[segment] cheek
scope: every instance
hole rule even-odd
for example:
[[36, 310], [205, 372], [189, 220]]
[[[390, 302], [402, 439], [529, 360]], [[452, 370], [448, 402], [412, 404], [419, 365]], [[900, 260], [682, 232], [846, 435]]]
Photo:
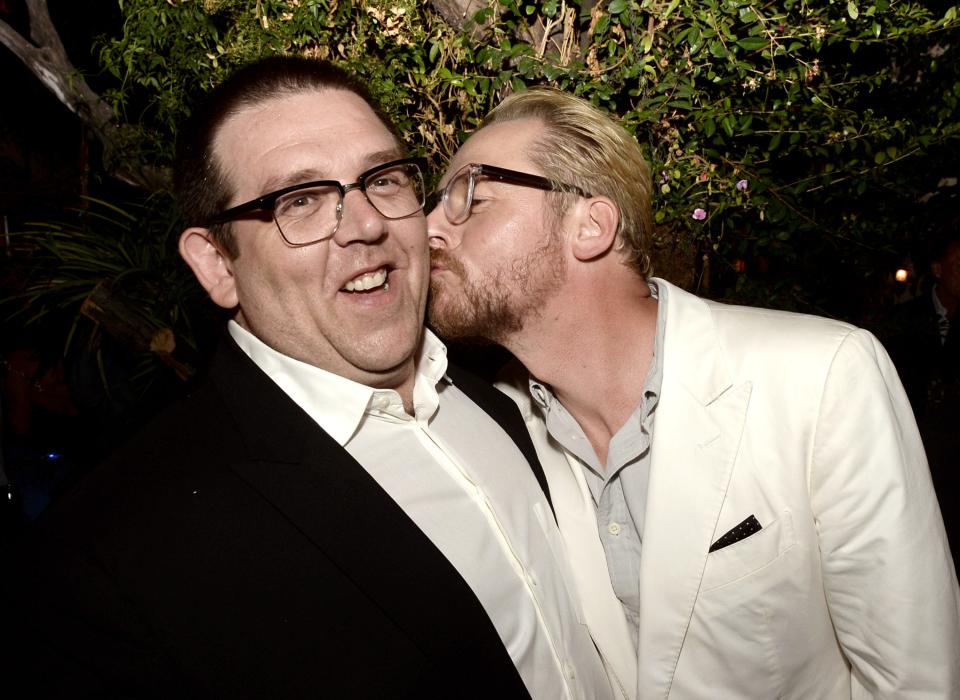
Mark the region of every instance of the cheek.
[[[261, 302], [266, 303], [273, 299], [281, 303], [295, 303], [298, 299], [302, 301], [317, 293], [324, 279], [329, 279], [326, 256], [316, 254], [322, 251], [313, 251], [308, 248], [272, 250], [273, 255], [248, 255], [241, 265], [237, 267], [238, 287], [242, 293], [259, 296]], [[304, 295], [303, 290], [308, 288], [315, 290], [309, 295]]]
[[541, 222], [530, 217], [515, 217], [511, 218], [504, 216], [498, 218], [488, 230], [487, 235], [480, 237], [483, 255], [494, 260], [508, 260], [520, 258], [531, 249], [532, 245], [542, 239]]

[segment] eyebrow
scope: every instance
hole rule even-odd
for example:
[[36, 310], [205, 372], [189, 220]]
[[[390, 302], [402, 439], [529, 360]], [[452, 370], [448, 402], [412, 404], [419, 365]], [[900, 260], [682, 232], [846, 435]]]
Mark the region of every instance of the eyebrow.
[[[261, 187], [262, 192], [267, 193], [302, 183], [320, 180], [328, 180], [332, 179], [319, 168], [304, 168], [284, 175], [268, 179]], [[366, 154], [361, 160], [360, 173], [377, 165], [404, 157], [399, 148], [391, 148]]]

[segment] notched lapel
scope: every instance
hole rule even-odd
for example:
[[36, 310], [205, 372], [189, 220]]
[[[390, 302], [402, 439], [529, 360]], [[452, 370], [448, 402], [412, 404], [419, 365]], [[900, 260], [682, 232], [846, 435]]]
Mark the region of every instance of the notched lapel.
[[[232, 341], [227, 338], [210, 372], [247, 447], [247, 459], [232, 464], [230, 468], [318, 548], [318, 555], [327, 557], [431, 659], [441, 659], [469, 645], [486, 658], [507, 658], [500, 639], [472, 590], [453, 566], [367, 471], [285, 394]], [[474, 636], [465, 642], [464, 633]]]
[[[740, 442], [751, 391], [750, 382], [729, 388], [707, 407], [688, 395], [661, 402], [656, 419], [640, 573], [640, 594], [639, 687], [645, 691], [655, 688], [667, 694], [699, 591], [710, 545], [729, 484]], [[683, 427], [681, 432], [660, 430], [667, 423]]]
[[639, 691], [646, 697], [667, 697], [699, 591], [708, 551], [730, 481], [744, 426], [752, 387], [749, 382], [735, 383], [725, 364], [710, 309], [705, 302], [674, 287], [669, 287], [664, 354], [664, 378], [655, 420], [640, 577]]

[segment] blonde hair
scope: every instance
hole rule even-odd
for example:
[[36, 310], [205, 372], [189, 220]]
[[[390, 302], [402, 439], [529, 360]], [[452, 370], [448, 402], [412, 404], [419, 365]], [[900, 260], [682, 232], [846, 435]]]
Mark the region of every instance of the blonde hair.
[[[645, 279], [650, 273], [651, 267], [648, 247], [652, 234], [651, 191], [651, 173], [636, 141], [627, 131], [609, 116], [581, 98], [550, 88], [538, 87], [511, 94], [484, 118], [482, 126], [526, 118], [541, 119], [545, 128], [527, 154], [548, 179], [576, 186], [593, 195], [606, 195], [617, 205], [620, 215], [617, 237], [617, 249], [624, 251], [625, 261]], [[562, 218], [572, 199], [562, 193], [555, 197], [556, 215]]]

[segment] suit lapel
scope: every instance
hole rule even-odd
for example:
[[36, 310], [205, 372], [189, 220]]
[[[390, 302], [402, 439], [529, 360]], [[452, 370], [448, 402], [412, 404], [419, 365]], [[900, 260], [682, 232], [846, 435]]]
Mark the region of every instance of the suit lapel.
[[461, 575], [358, 462], [318, 426], [230, 341], [219, 354], [211, 374], [242, 433], [250, 459], [232, 465], [233, 470], [269, 502], [350, 578], [349, 579], [432, 659], [448, 657], [451, 649], [464, 648], [464, 635], [471, 635], [478, 655], [512, 664], [492, 623]]
[[710, 307], [705, 302], [660, 280], [656, 281], [667, 289], [667, 322], [664, 343], [664, 377], [655, 420], [640, 577], [639, 687], [646, 697], [667, 697], [697, 596], [709, 548], [730, 479], [741, 436], [751, 389], [749, 382], [735, 386], [724, 364]]

